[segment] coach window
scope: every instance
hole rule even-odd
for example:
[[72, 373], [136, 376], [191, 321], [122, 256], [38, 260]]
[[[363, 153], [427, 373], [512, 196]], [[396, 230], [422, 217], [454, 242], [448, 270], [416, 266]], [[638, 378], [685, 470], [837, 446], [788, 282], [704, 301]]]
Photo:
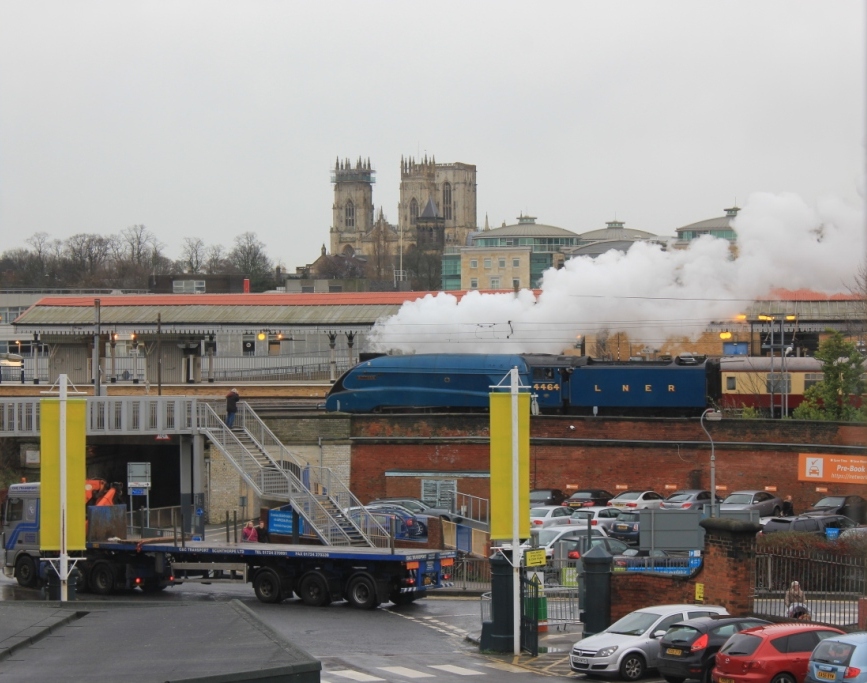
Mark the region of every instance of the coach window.
[[804, 388], [805, 390], [823, 381], [824, 377], [823, 373], [805, 373]]
[[768, 373], [766, 387], [767, 393], [791, 393], [791, 378], [790, 373]]
[[726, 378], [726, 389], [729, 391], [735, 391], [737, 388], [736, 383], [737, 385], [736, 377], [730, 376]]

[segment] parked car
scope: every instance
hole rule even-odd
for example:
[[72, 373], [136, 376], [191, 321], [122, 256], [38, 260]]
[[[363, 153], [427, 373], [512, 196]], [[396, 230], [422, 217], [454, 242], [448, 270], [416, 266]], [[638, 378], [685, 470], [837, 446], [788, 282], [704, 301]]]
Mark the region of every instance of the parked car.
[[566, 498], [566, 496], [561, 489], [532, 489], [529, 494], [529, 502], [531, 507], [545, 506], [550, 505], [561, 505]]
[[[561, 541], [575, 541], [582, 537], [586, 538], [587, 530], [574, 527], [556, 526], [539, 530], [538, 532], [534, 531], [533, 534], [537, 539], [539, 548], [544, 548], [549, 557], [553, 555], [553, 548], [555, 544]], [[595, 537], [605, 537], [605, 532], [597, 528], [591, 528], [591, 539]], [[531, 539], [521, 544], [524, 547], [532, 547]]]
[[416, 515], [423, 515], [439, 517], [448, 521], [457, 522], [461, 521], [460, 516], [454, 513], [449, 509], [444, 507], [433, 506], [417, 498], [405, 497], [401, 498], [384, 498], [371, 501], [369, 505], [384, 503], [401, 505]]
[[571, 524], [586, 527], [588, 518], [592, 526], [597, 526], [608, 531], [622, 512], [619, 508], [593, 506], [595, 507], [589, 507], [573, 509], [571, 516]]
[[805, 683], [826, 683], [830, 681], [835, 681], [849, 683], [867, 683], [867, 632], [858, 632], [840, 636], [835, 636], [823, 639], [814, 650], [810, 658]]
[[766, 491], [760, 490], [744, 490], [734, 492], [727, 496], [723, 501], [720, 507], [721, 512], [740, 510], [757, 510], [760, 517], [765, 516], [779, 517], [783, 506], [783, 501], [778, 497]]
[[733, 634], [752, 627], [769, 624], [769, 622], [755, 618], [734, 617], [721, 615], [711, 615], [674, 624], [659, 641], [659, 653], [658, 668], [660, 673], [668, 683], [681, 683], [686, 679], [696, 679], [706, 683], [710, 683], [710, 672], [714, 665], [716, 653]]
[[571, 525], [571, 509], [557, 505], [545, 505], [547, 506], [532, 507], [530, 510], [530, 523], [531, 529], [546, 528], [550, 526], [567, 525]]
[[658, 668], [659, 640], [673, 624], [686, 620], [716, 614], [727, 614], [724, 607], [711, 605], [662, 605], [640, 609], [625, 616], [601, 632], [577, 642], [570, 652], [570, 667], [573, 672], [597, 675], [619, 676], [628, 681], [634, 681], [642, 677], [648, 669]]
[[[660, 509], [695, 510], [704, 511], [707, 507], [709, 512], [711, 497], [711, 492], [707, 490], [688, 489], [676, 491], [668, 496], [660, 505]], [[717, 505], [721, 504], [723, 499], [716, 495]]]
[[[417, 539], [419, 535], [412, 533], [401, 516], [387, 512], [383, 510], [368, 510], [371, 517], [387, 531], [393, 531], [395, 539], [407, 540], [410, 539]], [[350, 510], [349, 515], [355, 523], [363, 525], [365, 520], [358, 509]], [[363, 533], [369, 533], [370, 529], [362, 527]]]
[[625, 511], [620, 513], [617, 519], [611, 528], [610, 535], [617, 539], [625, 542], [629, 544], [638, 544], [640, 531], [640, 513], [636, 511], [635, 512]]
[[410, 536], [417, 537], [426, 535], [427, 527], [413, 514], [406, 509], [397, 505], [371, 504], [364, 507], [371, 512], [380, 512], [389, 514], [394, 516], [400, 518], [407, 528]]
[[822, 640], [844, 633], [838, 629], [817, 624], [799, 622], [774, 624], [750, 628], [731, 636], [717, 653], [712, 678], [719, 683], [730, 681], [734, 683], [755, 683], [759, 681], [774, 681], [778, 683], [799, 683], [804, 680], [810, 654]]
[[614, 495], [603, 489], [582, 489], [573, 492], [562, 504], [569, 507], [574, 508], [597, 506], [606, 506]]
[[648, 509], [650, 508], [659, 509], [663, 500], [662, 496], [654, 491], [643, 491], [631, 490], [620, 493], [609, 501], [607, 505], [624, 509]]
[[833, 528], [843, 530], [856, 527], [855, 522], [846, 516], [840, 515], [801, 515], [796, 517], [770, 518], [764, 523], [761, 534], [766, 534], [786, 531], [812, 533], [818, 535], [826, 535], [826, 529]]
[[836, 514], [848, 517], [858, 524], [863, 524], [867, 518], [867, 500], [858, 495], [850, 495], [846, 496], [827, 496], [821, 499], [802, 514], [809, 515]]
[[[603, 546], [610, 555], [614, 556], [615, 566], [618, 558], [627, 557], [623, 554], [631, 550], [628, 545], [619, 540], [608, 537], [600, 536], [591, 536], [591, 547]], [[567, 558], [571, 560], [580, 559], [582, 553], [586, 547], [586, 538], [581, 538], [577, 539], [570, 539], [570, 544], [567, 548]], [[586, 536], [586, 529], [583, 535]]]

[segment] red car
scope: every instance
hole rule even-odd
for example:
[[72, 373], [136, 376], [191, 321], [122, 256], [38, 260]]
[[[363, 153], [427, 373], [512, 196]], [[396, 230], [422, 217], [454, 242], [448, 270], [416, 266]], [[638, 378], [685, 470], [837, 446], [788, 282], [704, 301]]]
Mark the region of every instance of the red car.
[[844, 633], [836, 628], [808, 623], [783, 623], [754, 627], [732, 635], [716, 655], [716, 665], [712, 673], [713, 683], [802, 683], [806, 675], [809, 658], [816, 645], [823, 639]]

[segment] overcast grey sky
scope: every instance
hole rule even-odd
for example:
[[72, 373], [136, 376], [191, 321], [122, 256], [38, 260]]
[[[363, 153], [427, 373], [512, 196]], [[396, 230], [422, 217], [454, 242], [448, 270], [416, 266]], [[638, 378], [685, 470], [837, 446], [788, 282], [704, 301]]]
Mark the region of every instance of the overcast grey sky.
[[80, 232], [115, 233], [132, 224], [146, 224], [177, 258], [183, 236], [195, 236], [230, 247], [237, 233], [256, 231], [271, 256], [291, 269], [313, 261], [329, 238], [333, 194], [329, 174], [336, 157], [369, 157], [378, 174], [373, 201], [396, 223], [400, 156], [434, 155], [439, 162], [466, 162], [478, 166], [478, 225], [512, 223], [521, 211], [575, 232], [599, 228], [616, 216], [630, 227], [670, 236], [677, 227], [716, 215], [755, 192], [795, 192], [809, 205], [827, 194], [861, 204], [864, 186], [865, 4], [860, 0], [566, 2], [224, 2], [1, 1], [0, 6], [0, 251], [21, 245], [38, 230], [63, 239]]

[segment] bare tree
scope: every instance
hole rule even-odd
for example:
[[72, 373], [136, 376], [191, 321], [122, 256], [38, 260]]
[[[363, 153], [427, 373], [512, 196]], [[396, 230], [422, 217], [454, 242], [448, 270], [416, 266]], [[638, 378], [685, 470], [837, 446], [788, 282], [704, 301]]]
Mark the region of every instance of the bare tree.
[[204, 269], [207, 274], [217, 274], [226, 272], [229, 268], [226, 251], [222, 245], [213, 245], [206, 248], [204, 258]]
[[200, 273], [205, 265], [206, 255], [206, 249], [204, 241], [200, 238], [196, 237], [186, 237], [183, 241], [183, 245], [181, 251], [181, 261], [184, 272], [191, 274], [196, 274]]

